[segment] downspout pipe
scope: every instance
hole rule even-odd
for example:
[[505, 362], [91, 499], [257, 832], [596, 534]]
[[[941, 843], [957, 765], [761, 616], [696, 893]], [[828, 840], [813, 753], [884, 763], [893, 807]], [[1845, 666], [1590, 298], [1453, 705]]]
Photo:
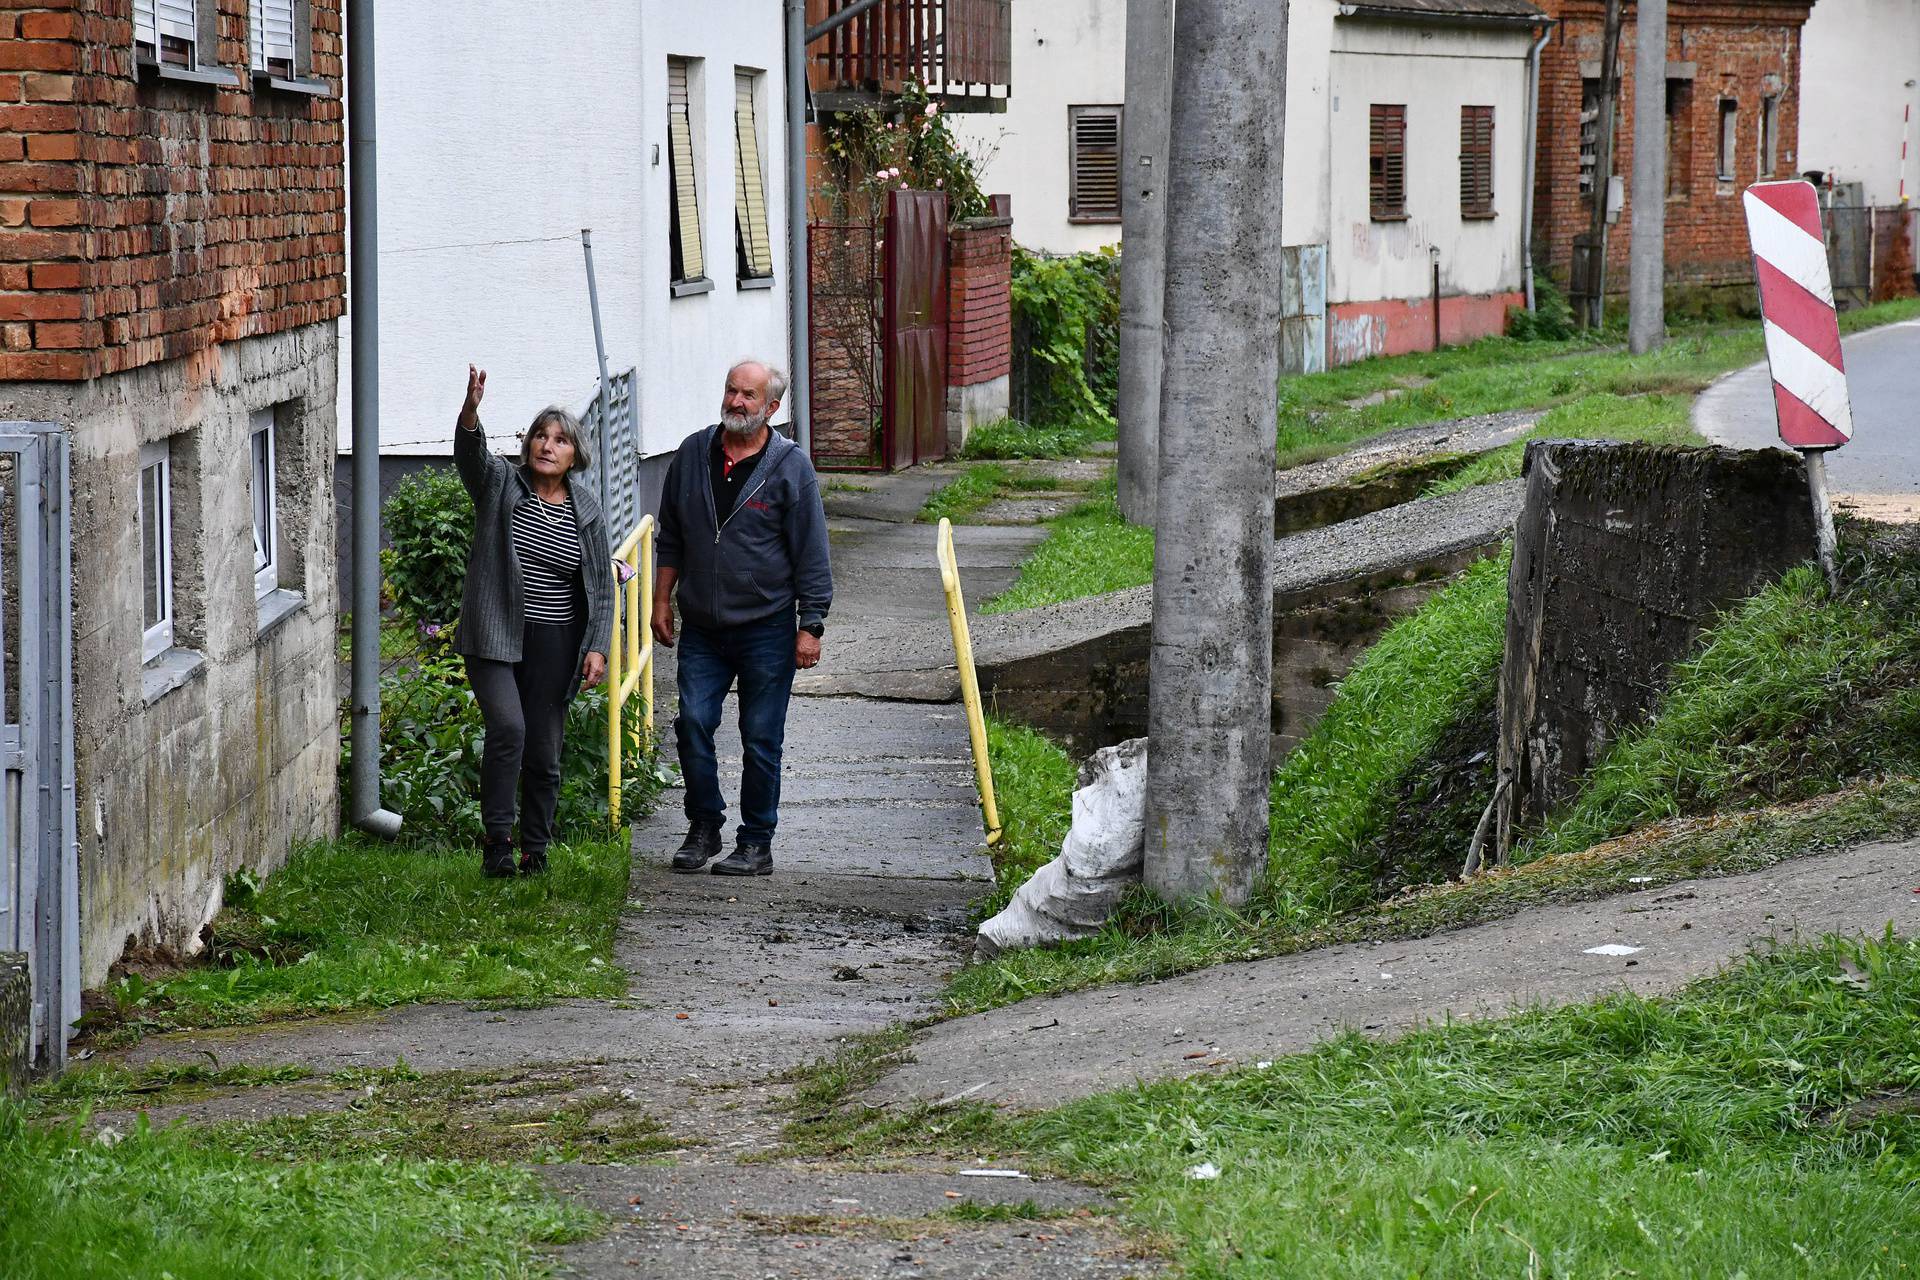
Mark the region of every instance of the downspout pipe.
[[352, 513], [351, 754], [349, 816], [354, 827], [387, 840], [399, 835], [401, 816], [380, 806], [379, 603], [379, 365], [375, 48], [373, 0], [349, 0], [347, 7], [347, 61], [351, 335], [353, 508]]
[[1533, 216], [1541, 51], [1552, 34], [1554, 24], [1549, 22], [1541, 31], [1528, 52], [1525, 121], [1522, 234], [1524, 295], [1526, 309], [1532, 313], [1536, 308], [1533, 250]]
[[810, 408], [811, 375], [810, 360], [810, 252], [808, 226], [807, 95], [805, 0], [785, 0], [786, 37], [787, 215], [789, 238], [789, 279], [790, 375], [787, 402], [793, 438], [805, 454], [811, 457], [812, 439]]

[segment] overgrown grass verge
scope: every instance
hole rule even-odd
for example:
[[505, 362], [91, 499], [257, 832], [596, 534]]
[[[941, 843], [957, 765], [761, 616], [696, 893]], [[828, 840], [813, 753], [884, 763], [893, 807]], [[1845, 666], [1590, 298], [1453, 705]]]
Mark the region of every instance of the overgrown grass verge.
[[1448, 1023], [1383, 1043], [1349, 1033], [1308, 1052], [1237, 1071], [1107, 1093], [1043, 1113], [1007, 1114], [963, 1102], [948, 1107], [870, 1108], [857, 1099], [908, 1042], [849, 1044], [865, 1066], [828, 1065], [806, 1088], [808, 1116], [788, 1127], [794, 1153], [856, 1155], [870, 1163], [926, 1152], [925, 1124], [944, 1124], [941, 1153], [1014, 1161], [1117, 1190], [1130, 1226], [1168, 1245], [1187, 1275], [1216, 1277], [1417, 1275], [1477, 1277], [1550, 1275], [1902, 1277], [1920, 1265], [1911, 1240], [1920, 1167], [1920, 942], [1884, 937], [1784, 947], [1663, 999], [1620, 994], [1593, 1003], [1479, 1023]]
[[[1130, 1217], [1177, 1240], [1186, 1275], [1203, 1276], [1559, 1275], [1892, 1277], [1912, 1274], [1920, 1136], [1911, 1108], [1920, 1103], [1920, 943], [1835, 941], [1777, 952], [1666, 1000], [1628, 996], [1491, 1023], [1447, 1025], [1383, 1045], [1350, 1034], [1305, 1054], [1231, 1076], [1102, 1095], [1022, 1123], [1020, 1142], [1075, 1171], [1116, 1180], [1129, 1192]], [[1207, 1164], [1218, 1177], [1199, 1180], [1189, 1171]]]
[[[1522, 342], [1500, 337], [1442, 350], [1363, 361], [1327, 372], [1282, 379], [1277, 440], [1281, 468], [1310, 461], [1383, 431], [1437, 421], [1522, 408], [1556, 406], [1599, 394], [1623, 397], [1644, 394], [1691, 395], [1718, 376], [1763, 357], [1761, 327], [1748, 323], [1733, 327], [1679, 331], [1661, 350], [1638, 357], [1583, 337], [1569, 342]], [[1850, 332], [1920, 316], [1920, 300], [1902, 299], [1850, 312], [1841, 318], [1844, 332]], [[1375, 403], [1357, 407], [1352, 402], [1385, 392], [1394, 393]]]
[[[1755, 870], [1790, 856], [1920, 831], [1920, 538], [1849, 522], [1843, 526], [1845, 591], [1829, 600], [1811, 570], [1798, 571], [1725, 617], [1681, 668], [1651, 724], [1624, 737], [1566, 813], [1515, 854], [1524, 867], [1376, 903], [1378, 895], [1458, 873], [1452, 859], [1386, 867], [1408, 852], [1383, 836], [1409, 797], [1403, 781], [1441, 734], [1479, 702], [1498, 665], [1505, 610], [1504, 575], [1489, 561], [1390, 630], [1344, 681], [1328, 716], [1275, 773], [1271, 851], [1266, 877], [1248, 908], [1171, 918], [1143, 894], [1130, 899], [1104, 932], [1082, 943], [1010, 954], [960, 972], [949, 991], [950, 1012], [968, 1012], [1052, 992], [1168, 975], [1208, 965], [1359, 939], [1422, 935], [1510, 914], [1537, 903], [1596, 897], [1624, 889], [1635, 876], [1653, 883]], [[1062, 752], [1054, 769], [1030, 760], [1022, 772], [1050, 787], [1017, 794], [1017, 803], [1040, 805], [1031, 815], [1004, 807], [1036, 833], [1064, 828], [1072, 788]], [[1464, 857], [1464, 833], [1431, 855]]]
[[1067, 423], [1046, 425], [1028, 424], [1008, 417], [976, 427], [968, 435], [960, 457], [969, 460], [1068, 459], [1083, 456], [1095, 442], [1114, 440], [1117, 426], [1111, 421], [1088, 415]]
[[82, 1023], [107, 1043], [125, 1043], [154, 1031], [239, 1024], [427, 1000], [493, 1000], [526, 1003], [565, 997], [616, 996], [625, 990], [625, 975], [612, 961], [616, 921], [626, 899], [630, 852], [625, 840], [559, 846], [551, 851], [552, 869], [543, 877], [502, 881], [482, 877], [477, 854], [394, 847], [352, 836], [299, 850], [265, 885], [237, 876], [229, 882], [226, 906], [211, 927], [211, 942], [198, 963], [145, 976], [129, 971], [110, 983]]
[[548, 1274], [535, 1250], [585, 1238], [598, 1230], [598, 1216], [556, 1200], [533, 1172], [495, 1163], [348, 1155], [297, 1163], [257, 1157], [243, 1136], [218, 1130], [152, 1129], [142, 1119], [129, 1132], [107, 1140], [76, 1121], [53, 1126], [29, 1121], [18, 1105], [0, 1102], [0, 1249], [9, 1276], [29, 1280], [130, 1276], [246, 1276], [264, 1280], [393, 1276], [462, 1278], [470, 1276], [530, 1277]]
[[989, 757], [992, 761], [997, 805], [1003, 826], [1002, 839], [989, 849], [997, 884], [994, 893], [975, 908], [982, 919], [1004, 908], [1014, 890], [1057, 853], [1070, 825], [1071, 813], [1057, 804], [1059, 795], [1072, 793], [1078, 771], [1068, 756], [1040, 733], [990, 716], [987, 722]]
[[923, 505], [918, 517], [921, 522], [935, 524], [944, 518], [959, 524], [998, 497], [1009, 478], [1008, 470], [995, 463], [977, 463], [968, 467], [952, 480], [929, 496]]
[[1481, 455], [1459, 471], [1429, 487], [1423, 496], [1435, 496], [1520, 477], [1527, 440], [1560, 438], [1621, 440], [1669, 445], [1698, 445], [1704, 443], [1691, 426], [1691, 397], [1676, 395], [1617, 396], [1608, 392], [1551, 409], [1527, 437]]
[[1120, 512], [1111, 479], [1093, 498], [1050, 522], [1048, 536], [1021, 565], [1019, 578], [1007, 591], [984, 604], [984, 613], [1002, 613], [1145, 585], [1152, 581], [1154, 537], [1152, 529], [1128, 523]]

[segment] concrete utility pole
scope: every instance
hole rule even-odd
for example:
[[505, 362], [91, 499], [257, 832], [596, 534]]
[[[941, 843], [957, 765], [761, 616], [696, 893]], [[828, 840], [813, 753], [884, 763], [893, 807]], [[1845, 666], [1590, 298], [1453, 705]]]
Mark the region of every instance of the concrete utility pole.
[[1584, 284], [1586, 295], [1581, 313], [1582, 323], [1593, 328], [1603, 325], [1608, 231], [1607, 215], [1614, 159], [1615, 110], [1618, 94], [1618, 49], [1620, 38], [1622, 0], [1607, 0], [1604, 13], [1598, 100], [1596, 113], [1595, 162], [1592, 178], [1592, 214], [1588, 238], [1588, 268]]
[[1177, 0], [1167, 196], [1166, 278], [1149, 705], [1149, 765], [1145, 881], [1150, 889], [1175, 902], [1215, 895], [1233, 906], [1246, 902], [1268, 850], [1272, 660], [1271, 563], [1280, 307], [1280, 220], [1286, 67], [1286, 7], [1267, 0]]
[[1634, 111], [1634, 144], [1631, 203], [1629, 350], [1636, 355], [1659, 348], [1664, 342], [1664, 234], [1667, 179], [1666, 98], [1667, 0], [1637, 0]]
[[1152, 525], [1155, 518], [1165, 282], [1167, 150], [1172, 86], [1173, 0], [1128, 0], [1121, 187], [1123, 224], [1118, 402], [1119, 435], [1117, 465], [1118, 502], [1124, 517], [1137, 524]]

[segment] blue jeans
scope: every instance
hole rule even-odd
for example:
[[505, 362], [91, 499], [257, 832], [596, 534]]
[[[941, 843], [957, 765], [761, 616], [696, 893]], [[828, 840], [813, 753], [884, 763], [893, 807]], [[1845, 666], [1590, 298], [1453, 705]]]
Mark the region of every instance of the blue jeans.
[[684, 624], [679, 642], [678, 679], [679, 707], [674, 729], [685, 788], [685, 812], [690, 821], [723, 822], [725, 813], [714, 743], [725, 696], [738, 678], [739, 726], [744, 760], [737, 839], [748, 843], [771, 844], [777, 822], [786, 716], [795, 672], [796, 622], [789, 611], [763, 621], [718, 632]]

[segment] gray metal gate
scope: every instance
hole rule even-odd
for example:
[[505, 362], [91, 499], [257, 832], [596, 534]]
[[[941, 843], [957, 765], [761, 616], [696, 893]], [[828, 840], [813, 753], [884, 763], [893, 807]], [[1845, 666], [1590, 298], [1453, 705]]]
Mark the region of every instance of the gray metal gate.
[[1286, 246], [1281, 253], [1282, 304], [1280, 340], [1281, 362], [1280, 367], [1282, 375], [1324, 372], [1327, 367], [1326, 295], [1327, 253], [1325, 245]]
[[616, 546], [636, 527], [643, 515], [640, 475], [641, 454], [636, 389], [637, 369], [630, 368], [609, 378], [610, 430], [602, 432], [600, 399], [597, 393], [580, 415], [584, 435], [594, 452], [593, 466], [584, 473], [587, 487], [598, 496], [601, 469], [606, 470], [606, 526], [610, 546]]
[[26, 953], [32, 981], [31, 1052], [38, 1070], [58, 1070], [65, 1065], [67, 1032], [81, 1012], [72, 684], [69, 447], [64, 431], [51, 423], [0, 422], [0, 770], [0, 949]]

